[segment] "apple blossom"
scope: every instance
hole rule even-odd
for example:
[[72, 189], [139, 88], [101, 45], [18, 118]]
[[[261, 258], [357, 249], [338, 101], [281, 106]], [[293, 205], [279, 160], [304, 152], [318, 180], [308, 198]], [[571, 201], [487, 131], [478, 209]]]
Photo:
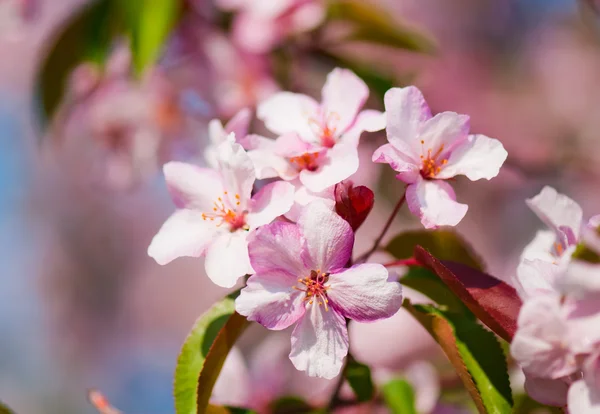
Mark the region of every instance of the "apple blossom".
[[345, 268], [351, 256], [354, 239], [354, 235], [348, 223], [317, 200], [306, 207], [297, 224], [278, 222], [262, 227], [251, 236], [249, 242], [250, 261], [256, 273], [249, 278], [246, 286], [236, 300], [236, 310], [250, 320], [258, 322], [269, 329], [280, 330], [296, 324], [292, 334], [290, 359], [298, 370], [306, 371], [309, 376], [332, 378], [338, 375], [348, 350], [348, 337], [345, 317], [364, 322], [387, 318], [395, 314], [401, 306], [402, 300], [400, 283], [388, 281], [388, 271], [380, 264], [363, 264]]
[[251, 196], [255, 178], [252, 162], [240, 144], [232, 142], [236, 138], [232, 137], [217, 147], [217, 160], [219, 168], [215, 170], [202, 168], [179, 162], [170, 162], [163, 167], [169, 190], [178, 209], [165, 223], [153, 239], [148, 249], [148, 254], [160, 264], [166, 264], [178, 257], [187, 256], [196, 257], [205, 256], [205, 269], [208, 276], [215, 284], [224, 287], [232, 287], [239, 277], [253, 272], [248, 256], [247, 237], [258, 227], [269, 223], [279, 216], [287, 212], [293, 203], [293, 188], [289, 183], [277, 182], [265, 186], [255, 195]]
[[490, 179], [497, 175], [507, 156], [507, 152], [499, 141], [482, 135], [469, 135], [469, 117], [452, 112], [444, 112], [433, 116], [422, 94], [415, 86], [390, 89], [385, 96], [385, 105], [387, 116], [387, 135], [389, 143], [378, 148], [373, 155], [373, 162], [387, 163], [398, 172], [396, 178], [408, 184], [406, 191], [406, 201], [411, 212], [419, 217], [426, 229], [444, 225], [454, 226], [460, 222], [466, 213], [469, 206], [455, 202], [455, 193], [446, 180], [459, 175], [464, 175], [471, 180]]
[[13, 37], [17, 37], [25, 24], [32, 19], [35, 10], [38, 6], [38, 0], [2, 0], [0, 3], [0, 36]]
[[322, 91], [322, 102], [319, 103], [309, 96], [287, 92], [278, 93], [259, 105], [257, 115], [269, 130], [279, 135], [276, 141], [262, 140], [252, 155], [259, 178], [280, 177], [285, 180], [292, 180], [298, 177], [303, 185], [312, 191], [318, 192], [330, 187], [347, 178], [357, 171], [359, 162], [357, 148], [360, 136], [363, 131], [373, 132], [383, 129], [385, 125], [385, 119], [380, 112], [372, 110], [361, 111], [369, 92], [364, 82], [349, 70], [336, 68], [328, 76]]
[[206, 148], [204, 152], [204, 157], [206, 161], [211, 168], [217, 168], [218, 164], [216, 157], [217, 147], [222, 143], [233, 133], [236, 140], [246, 151], [252, 147], [248, 143], [248, 131], [251, 119], [251, 112], [248, 108], [244, 108], [234, 115], [225, 126], [217, 119], [211, 120], [208, 125], [209, 133], [210, 143]]

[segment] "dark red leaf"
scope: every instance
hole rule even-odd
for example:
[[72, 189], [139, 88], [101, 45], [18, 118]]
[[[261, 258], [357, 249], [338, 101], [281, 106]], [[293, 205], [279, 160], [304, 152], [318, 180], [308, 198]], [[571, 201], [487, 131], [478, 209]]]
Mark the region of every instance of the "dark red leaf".
[[352, 181], [346, 180], [337, 184], [334, 191], [336, 212], [349, 223], [355, 232], [365, 220], [373, 207], [374, 201], [374, 195], [372, 191], [365, 186], [354, 187]]
[[516, 323], [520, 308], [522, 304], [514, 288], [488, 274], [484, 273], [465, 265], [449, 261], [439, 261], [419, 245], [415, 249], [415, 259], [439, 276], [442, 280], [485, 325], [502, 338], [510, 342], [516, 330]]

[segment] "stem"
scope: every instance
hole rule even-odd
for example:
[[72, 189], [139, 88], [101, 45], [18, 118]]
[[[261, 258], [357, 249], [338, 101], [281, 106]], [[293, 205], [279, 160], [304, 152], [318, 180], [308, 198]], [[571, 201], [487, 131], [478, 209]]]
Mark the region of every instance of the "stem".
[[385, 235], [389, 229], [395, 217], [400, 209], [404, 203], [406, 198], [406, 189], [401, 198], [396, 205], [390, 216], [387, 221], [382, 231], [374, 243], [373, 247], [368, 251], [356, 259], [355, 263], [363, 263], [367, 261], [374, 252], [378, 249], [381, 242]]

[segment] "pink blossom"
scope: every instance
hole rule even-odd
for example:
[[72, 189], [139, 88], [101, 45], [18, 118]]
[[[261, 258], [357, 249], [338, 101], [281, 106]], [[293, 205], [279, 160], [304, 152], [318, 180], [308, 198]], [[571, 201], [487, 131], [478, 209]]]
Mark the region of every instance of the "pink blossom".
[[208, 126], [209, 132], [210, 143], [204, 152], [204, 156], [207, 163], [213, 168], [217, 168], [216, 152], [219, 145], [227, 140], [232, 132], [236, 140], [245, 150], [251, 149], [251, 144], [249, 146], [248, 131], [252, 113], [247, 107], [235, 114], [225, 126], [217, 119], [211, 120]]
[[357, 171], [359, 162], [357, 148], [360, 136], [363, 131], [376, 131], [384, 128], [385, 120], [380, 112], [372, 110], [361, 111], [369, 93], [368, 89], [364, 82], [349, 70], [336, 68], [329, 74], [322, 91], [322, 103], [317, 102], [309, 96], [287, 92], [278, 93], [258, 106], [257, 114], [268, 129], [280, 136], [276, 141], [263, 140], [253, 155], [259, 179], [278, 176], [285, 180], [292, 180], [298, 177], [309, 190], [317, 192], [332, 186], [345, 179]]
[[225, 10], [239, 10], [233, 22], [233, 34], [235, 42], [242, 48], [252, 53], [264, 53], [269, 51], [279, 44], [288, 36], [309, 31], [317, 27], [323, 20], [325, 16], [325, 9], [322, 0], [281, 0], [275, 1], [253, 0], [219, 0], [218, 5]]
[[0, 0], [0, 35], [12, 37], [17, 37], [27, 22], [31, 20], [38, 5], [36, 0]]
[[318, 192], [314, 192], [305, 187], [298, 179], [289, 182], [295, 187], [294, 199], [294, 203], [292, 207], [284, 216], [293, 222], [297, 222], [304, 208], [313, 201], [318, 201], [329, 207], [333, 212], [335, 208], [334, 186], [330, 187]]
[[293, 186], [284, 182], [275, 182], [264, 187], [252, 197], [251, 194], [255, 180], [253, 165], [249, 157], [240, 145], [227, 140], [218, 147], [217, 154], [218, 170], [200, 168], [190, 164], [175, 162], [167, 163], [163, 168], [170, 193], [178, 209], [164, 224], [152, 241], [147, 253], [163, 266], [178, 257], [187, 256], [196, 257], [205, 256], [205, 269], [208, 276], [215, 284], [225, 287], [232, 287], [239, 277], [253, 272], [248, 256], [248, 236], [258, 227], [269, 223], [289, 210], [293, 201]]
[[257, 274], [250, 277], [246, 286], [236, 300], [236, 310], [250, 320], [255, 321], [270, 329], [280, 330], [296, 324], [292, 334], [290, 359], [298, 370], [306, 371], [308, 375], [331, 379], [338, 375], [348, 350], [348, 336], [345, 318], [361, 321], [372, 321], [389, 317], [395, 314], [401, 306], [402, 297], [400, 283], [387, 281], [389, 272], [380, 264], [363, 264], [345, 268], [351, 256], [354, 240], [354, 235], [348, 223], [317, 200], [306, 207], [297, 224], [278, 222], [262, 227], [249, 238], [250, 261]]
[[403, 88], [393, 88], [385, 94], [385, 104], [387, 115], [387, 135], [389, 143], [376, 150], [372, 158], [374, 162], [387, 163], [398, 172], [396, 178], [408, 184], [406, 191], [406, 201], [411, 212], [419, 217], [426, 228], [433, 228], [444, 225], [454, 226], [460, 222], [466, 213], [469, 206], [455, 202], [455, 193], [447, 180], [459, 175], [464, 175], [471, 180], [490, 179], [497, 175], [507, 156], [507, 152], [499, 141], [482, 135], [469, 135], [469, 117], [452, 112], [444, 112], [433, 116], [421, 92], [414, 86]]
[[582, 221], [582, 211], [580, 206], [573, 200], [546, 185], [537, 196], [526, 200], [527, 204], [542, 221], [548, 226], [548, 230], [539, 230], [534, 239], [523, 251], [522, 259], [540, 259], [553, 263], [567, 251], [572, 252], [570, 248], [578, 243]]

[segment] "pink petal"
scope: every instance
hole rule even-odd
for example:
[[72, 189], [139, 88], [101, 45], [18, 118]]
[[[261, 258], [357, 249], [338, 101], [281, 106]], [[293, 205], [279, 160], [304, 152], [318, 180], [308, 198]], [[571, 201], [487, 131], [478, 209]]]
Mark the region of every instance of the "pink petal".
[[321, 163], [316, 171], [304, 170], [300, 172], [300, 181], [310, 190], [314, 192], [319, 192], [340, 182], [349, 177], [358, 170], [359, 162], [359, 156], [356, 148], [345, 144], [338, 144], [325, 152], [324, 159], [319, 161]]
[[270, 223], [276, 218], [288, 212], [294, 203], [294, 188], [290, 183], [280, 181], [266, 185], [257, 193], [253, 196], [250, 207], [250, 211], [247, 217], [247, 222], [251, 229]]
[[254, 165], [257, 179], [262, 179], [279, 177], [285, 180], [294, 180], [298, 175], [298, 170], [282, 156], [277, 154], [276, 149], [276, 141], [264, 137], [254, 136], [253, 141], [254, 150], [247, 152]]
[[398, 179], [409, 184], [415, 183], [418, 179], [420, 174], [420, 165], [408, 155], [396, 148], [391, 144], [385, 144], [377, 149], [373, 154], [372, 161], [378, 163], [387, 163], [396, 171], [400, 173], [397, 176]]
[[563, 379], [553, 379], [539, 378], [525, 372], [526, 377], [525, 382], [525, 390], [534, 400], [547, 405], [559, 407], [567, 405], [567, 394], [569, 386]]
[[343, 134], [340, 138], [340, 142], [355, 146], [358, 146], [361, 135], [363, 131], [372, 132], [380, 131], [384, 129], [386, 125], [386, 114], [375, 110], [365, 110], [359, 113], [355, 121]]
[[194, 165], [180, 162], [170, 162], [164, 165], [163, 169], [168, 190], [176, 206], [180, 208], [187, 208], [207, 212], [212, 211], [214, 201], [219, 197], [223, 195], [223, 186], [222, 179], [216, 171], [204, 168], [200, 168]]
[[305, 95], [286, 92], [280, 92], [265, 101], [258, 106], [257, 114], [258, 118], [264, 121], [266, 127], [271, 131], [277, 134], [281, 135], [294, 132], [298, 133], [304, 140], [309, 142], [315, 139], [315, 135], [310, 122], [312, 116], [318, 122], [317, 115], [319, 107], [318, 103], [313, 99]]
[[227, 356], [218, 378], [214, 386], [210, 401], [213, 404], [239, 406], [247, 406], [250, 401], [250, 394], [252, 385], [249, 372], [242, 354], [240, 350], [234, 346]]
[[577, 203], [565, 195], [558, 193], [553, 187], [545, 186], [539, 194], [532, 198], [525, 200], [527, 204], [545, 224], [555, 231], [563, 227], [571, 229], [575, 239], [579, 239], [579, 233], [582, 222], [582, 209]]
[[266, 53], [270, 50], [280, 41], [280, 37], [276, 21], [270, 18], [266, 18], [249, 13], [238, 13], [233, 23], [233, 37], [237, 45], [242, 49], [251, 53], [258, 54]]
[[215, 225], [202, 219], [202, 213], [194, 210], [183, 209], [175, 211], [167, 220], [152, 240], [148, 250], [148, 255], [154, 259], [159, 265], [164, 265], [179, 257], [199, 257], [203, 254], [218, 230]]
[[453, 177], [457, 175], [464, 175], [472, 181], [483, 179], [489, 180], [498, 175], [500, 169], [507, 157], [508, 153], [504, 148], [500, 141], [481, 135], [469, 135], [467, 139], [456, 148], [454, 148], [448, 159], [447, 163], [436, 177], [441, 179], [445, 179]]
[[569, 264], [564, 276], [559, 281], [559, 285], [564, 292], [575, 297], [582, 299], [588, 297], [600, 297], [600, 265], [578, 260], [572, 262]]
[[408, 366], [404, 372], [404, 374], [413, 387], [415, 394], [415, 407], [419, 413], [432, 413], [437, 405], [439, 401], [441, 393], [441, 387], [439, 375], [436, 369], [431, 363], [424, 361], [417, 361]]
[[[240, 209], [244, 209], [248, 206], [246, 204], [250, 199], [255, 179], [256, 179], [254, 166], [252, 161], [242, 146], [236, 143], [224, 142], [217, 147], [217, 159], [219, 167], [219, 171], [222, 177], [224, 186], [233, 202], [233, 195], [239, 195]], [[207, 183], [201, 182], [202, 186]]]
[[595, 352], [586, 359], [583, 365], [583, 370], [584, 378], [589, 388], [597, 390], [600, 394], [600, 350], [596, 350]]
[[313, 270], [320, 270], [324, 272], [343, 268], [351, 257], [354, 240], [354, 235], [349, 224], [329, 208], [326, 204], [316, 201], [308, 204], [298, 221], [300, 230], [306, 241], [306, 246], [302, 256], [306, 268]]
[[328, 117], [335, 116], [337, 121], [335, 122], [336, 130], [341, 133], [353, 124], [360, 110], [368, 97], [369, 93], [367, 85], [351, 71], [346, 69], [335, 68], [328, 74], [327, 79], [322, 91], [322, 98], [323, 116]]
[[252, 111], [248, 108], [243, 108], [232, 117], [225, 127], [226, 134], [234, 133], [237, 139], [240, 140], [247, 136], [252, 115]]
[[413, 86], [402, 88], [393, 88], [387, 91], [384, 98], [387, 117], [387, 133], [388, 141], [397, 148], [401, 149], [407, 147], [412, 148], [412, 143], [417, 140], [423, 125], [427, 120], [431, 118], [431, 112], [421, 92]]
[[460, 143], [468, 138], [469, 127], [469, 117], [466, 115], [462, 115], [452, 112], [443, 112], [435, 115], [433, 118], [429, 119], [422, 124], [418, 139], [413, 140], [413, 147], [421, 154], [427, 156], [427, 151], [431, 149], [433, 154], [441, 150], [440, 157], [443, 157], [455, 148]]
[[542, 260], [551, 263], [557, 259], [552, 253], [556, 240], [556, 235], [553, 231], [545, 230], [539, 230], [532, 241], [525, 247], [521, 255], [521, 260]]
[[257, 273], [261, 273], [274, 271], [281, 272], [288, 274], [293, 282], [290, 286], [295, 285], [298, 278], [310, 272], [310, 270], [305, 267], [301, 258], [304, 240], [302, 235], [298, 226], [294, 224], [278, 221], [262, 227], [251, 233], [248, 239], [249, 247], [249, 253], [252, 266]]
[[518, 320], [518, 328], [511, 345], [511, 353], [524, 370], [538, 377], [555, 379], [571, 374], [577, 370], [577, 365], [574, 354], [570, 350], [571, 337], [565, 318], [560, 309], [560, 298], [544, 296], [539, 296], [526, 301], [521, 309]]
[[570, 413], [575, 414], [600, 414], [600, 390], [594, 390], [589, 387], [583, 379], [572, 383], [568, 392], [568, 408]]
[[467, 205], [455, 202], [455, 195], [451, 186], [446, 182], [439, 180], [424, 180], [419, 177], [416, 183], [409, 185], [406, 190], [406, 200], [409, 210], [414, 214], [420, 218], [421, 222], [425, 228], [434, 228], [445, 225], [454, 226], [458, 224], [465, 215], [468, 209]]
[[317, 148], [312, 144], [306, 141], [302, 140], [297, 133], [288, 133], [281, 136], [275, 140], [274, 150], [277, 155], [284, 157], [294, 157], [302, 155], [308, 152], [314, 152]]
[[234, 232], [225, 231], [218, 234], [206, 251], [205, 268], [207, 275], [216, 285], [227, 288], [233, 287], [239, 278], [245, 275], [254, 273], [249, 261], [247, 240], [248, 232], [243, 230], [239, 230]]
[[330, 275], [328, 284], [329, 288], [327, 292], [331, 306], [344, 316], [360, 322], [365, 322], [388, 318], [394, 315], [400, 308], [402, 304], [402, 292], [401, 285], [396, 282], [388, 282], [388, 270], [380, 264], [363, 264], [354, 266], [341, 272]]
[[309, 3], [298, 6], [291, 16], [291, 29], [295, 33], [300, 33], [314, 29], [322, 23], [325, 17], [326, 13], [325, 7], [317, 1], [313, 3]]
[[537, 296], [544, 295], [560, 295], [555, 286], [557, 277], [564, 271], [563, 267], [553, 263], [541, 260], [525, 260], [517, 267], [517, 275], [515, 287], [521, 299], [524, 300]]
[[302, 184], [299, 180], [295, 180], [290, 183], [295, 187], [294, 203], [290, 210], [285, 215], [285, 217], [292, 221], [297, 222], [305, 207], [310, 203], [314, 201], [319, 201], [326, 204], [333, 212], [335, 209], [334, 190], [333, 186], [319, 192], [313, 192], [304, 186]]
[[331, 379], [338, 375], [342, 367], [344, 359], [348, 352], [348, 337], [345, 318], [330, 307], [327, 312], [324, 307], [316, 304], [308, 306], [307, 312], [294, 329], [291, 340], [292, 346], [290, 358], [297, 370], [304, 371], [310, 376]]
[[287, 328], [304, 315], [305, 311], [304, 292], [293, 289], [297, 282], [297, 278], [292, 276], [288, 273], [275, 270], [257, 273], [249, 278], [246, 285], [235, 302], [237, 312], [245, 316], [251, 321], [255, 321], [269, 329], [280, 330]]

